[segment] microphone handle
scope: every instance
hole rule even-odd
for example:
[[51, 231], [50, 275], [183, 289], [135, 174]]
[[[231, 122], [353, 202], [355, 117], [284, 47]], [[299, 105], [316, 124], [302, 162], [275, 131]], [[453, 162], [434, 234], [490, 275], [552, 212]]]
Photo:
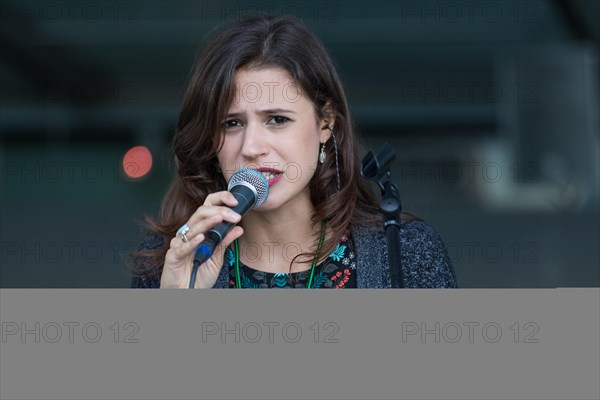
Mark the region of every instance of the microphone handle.
[[[227, 221], [223, 221], [212, 228], [205, 232], [205, 239], [196, 249], [194, 257], [194, 265], [200, 265], [206, 261], [211, 257], [214, 250], [221, 242], [227, 233], [236, 225]], [[256, 201], [256, 197], [253, 191], [245, 185], [238, 185], [233, 187], [230, 191], [238, 201], [238, 204], [231, 209], [242, 216], [251, 208], [253, 207]]]
[[[239, 185], [232, 188], [231, 192], [238, 201], [238, 204], [231, 209], [243, 217], [246, 212], [255, 204], [255, 196], [251, 189], [243, 185]], [[217, 247], [220, 242], [235, 225], [232, 223], [227, 221], [223, 221], [218, 224], [206, 232], [205, 236], [212, 232], [220, 238], [216, 245]]]

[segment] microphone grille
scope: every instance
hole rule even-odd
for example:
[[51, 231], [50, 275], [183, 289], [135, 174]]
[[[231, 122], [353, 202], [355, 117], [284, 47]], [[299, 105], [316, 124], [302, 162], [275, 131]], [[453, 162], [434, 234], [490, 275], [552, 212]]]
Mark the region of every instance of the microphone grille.
[[257, 197], [253, 208], [258, 207], [264, 203], [268, 197], [269, 191], [268, 183], [265, 177], [258, 171], [249, 168], [245, 168], [239, 170], [232, 174], [228, 184], [228, 190], [230, 191], [235, 186], [239, 184], [244, 184], [247, 186], [249, 185], [256, 190]]

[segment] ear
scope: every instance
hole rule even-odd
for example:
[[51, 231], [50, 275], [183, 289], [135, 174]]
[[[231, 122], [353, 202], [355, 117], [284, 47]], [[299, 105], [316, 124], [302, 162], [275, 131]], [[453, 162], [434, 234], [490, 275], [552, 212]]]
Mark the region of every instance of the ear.
[[328, 101], [323, 108], [323, 114], [324, 116], [319, 122], [321, 128], [320, 137], [320, 142], [324, 143], [329, 140], [331, 136], [331, 132], [333, 131], [335, 123], [335, 119], [336, 115], [334, 110], [330, 102]]

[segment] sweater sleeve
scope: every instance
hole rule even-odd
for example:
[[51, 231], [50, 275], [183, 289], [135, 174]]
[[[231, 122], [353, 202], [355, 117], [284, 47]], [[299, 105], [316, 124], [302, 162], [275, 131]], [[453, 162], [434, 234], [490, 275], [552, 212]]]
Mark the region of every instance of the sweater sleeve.
[[[149, 276], [145, 274], [137, 274], [133, 273], [130, 286], [132, 288], [160, 288], [160, 276]], [[147, 237], [138, 248], [138, 250], [147, 250], [158, 249], [164, 245], [164, 241], [161, 235], [154, 234]], [[151, 265], [149, 260], [146, 257], [136, 256], [133, 260], [135, 267], [137, 271], [151, 270], [153, 266]]]
[[401, 248], [405, 287], [410, 288], [458, 288], [455, 272], [445, 246], [440, 236], [433, 227], [422, 221], [414, 221], [403, 226], [402, 249]]
[[[156, 270], [156, 265], [152, 265], [147, 258], [138, 256], [133, 259], [135, 265], [135, 269], [141, 273], [139, 274], [132, 274], [130, 288], [160, 288], [160, 276], [144, 274], [144, 271], [149, 271]], [[138, 248], [138, 250], [147, 250], [158, 249], [164, 245], [164, 238], [156, 233], [147, 237]], [[228, 268], [224, 265], [213, 288], [229, 288]]]

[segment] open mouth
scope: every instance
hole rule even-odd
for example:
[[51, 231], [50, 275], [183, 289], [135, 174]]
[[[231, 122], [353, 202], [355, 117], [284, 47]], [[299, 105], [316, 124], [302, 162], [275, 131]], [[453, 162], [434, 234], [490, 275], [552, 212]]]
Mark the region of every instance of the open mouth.
[[267, 181], [274, 179], [276, 176], [281, 175], [277, 173], [267, 172], [261, 172], [263, 176], [267, 179]]
[[265, 178], [270, 186], [271, 186], [277, 182], [281, 179], [283, 173], [280, 171], [270, 168], [261, 168], [256, 170], [261, 173]]

